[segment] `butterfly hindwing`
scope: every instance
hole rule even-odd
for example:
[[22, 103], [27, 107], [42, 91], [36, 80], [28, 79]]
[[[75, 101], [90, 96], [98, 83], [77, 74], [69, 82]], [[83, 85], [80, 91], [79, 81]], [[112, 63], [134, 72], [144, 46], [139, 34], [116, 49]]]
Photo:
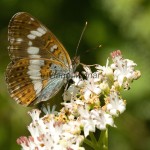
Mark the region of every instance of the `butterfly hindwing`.
[[[57, 82], [59, 82], [56, 84], [62, 86], [64, 82], [64, 80], [61, 74], [65, 74], [66, 71], [64, 67], [60, 62], [52, 60], [48, 60], [40, 59], [41, 60], [30, 59], [24, 58], [26, 59], [21, 59], [14, 63], [10, 63], [7, 68], [6, 73], [6, 81], [8, 85], [8, 90], [10, 94], [10, 96], [16, 100], [17, 102], [27, 106], [28, 105], [34, 101], [41, 93], [45, 93], [43, 91], [49, 92], [49, 98], [48, 96], [45, 98], [41, 98], [41, 101], [45, 101], [54, 96], [56, 94], [54, 94], [56, 90], [58, 91], [55, 84]], [[55, 80], [55, 83], [50, 82], [53, 81]]]

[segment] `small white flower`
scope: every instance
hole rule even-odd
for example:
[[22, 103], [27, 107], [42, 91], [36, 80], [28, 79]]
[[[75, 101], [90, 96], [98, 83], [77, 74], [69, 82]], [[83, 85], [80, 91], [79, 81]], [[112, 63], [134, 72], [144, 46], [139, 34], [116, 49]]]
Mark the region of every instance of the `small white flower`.
[[41, 109], [46, 115], [49, 114], [54, 114], [54, 115], [58, 113], [56, 110], [56, 105], [52, 106], [52, 109], [49, 104], [49, 103], [45, 105], [43, 104], [41, 108]]
[[[84, 65], [85, 72], [86, 70], [85, 74], [87, 78], [87, 80], [84, 80], [84, 85], [83, 90], [84, 94], [84, 98], [87, 100], [90, 98], [91, 94], [95, 93], [95, 94], [99, 95], [101, 92], [100, 86], [98, 82], [96, 82], [100, 80], [97, 78], [99, 78], [98, 74], [96, 75], [92, 73], [89, 67], [85, 66]], [[96, 78], [96, 79], [93, 78], [97, 77]]]
[[107, 93], [108, 91], [109, 93], [109, 89], [110, 89], [108, 84], [109, 83], [105, 81], [101, 83], [100, 82], [100, 87], [102, 91], [103, 93], [103, 91]]
[[84, 135], [86, 138], [89, 134], [89, 132], [95, 132], [95, 123], [94, 123], [92, 118], [91, 117], [90, 111], [87, 111], [89, 110], [82, 108], [84, 107], [81, 107], [78, 109], [80, 114], [81, 119], [80, 117], [81, 121], [82, 125], [83, 125]]
[[113, 76], [113, 71], [111, 67], [107, 65], [109, 65], [109, 59], [107, 59], [106, 66], [97, 65], [96, 68], [97, 69], [98, 69], [103, 76], [111, 76], [109, 77]]
[[63, 97], [64, 101], [68, 101], [76, 98], [77, 93], [79, 93], [80, 88], [74, 84], [72, 84], [64, 93]]
[[[32, 140], [30, 140], [31, 138], [29, 137], [29, 138], [26, 137], [25, 136], [21, 136], [20, 138], [17, 139], [17, 142], [20, 145], [21, 145], [23, 150], [31, 150], [31, 149], [34, 149], [35, 146], [33, 146], [30, 144], [30, 141], [34, 141], [32, 137]], [[32, 143], [32, 142], [31, 143]]]
[[33, 121], [38, 121], [40, 118], [39, 119], [41, 112], [39, 109], [34, 109], [28, 112], [28, 113], [31, 117]]
[[133, 79], [134, 81], [135, 76], [135, 72], [136, 72], [134, 69], [134, 68], [136, 65], [134, 62], [128, 59], [123, 59], [120, 51], [119, 50], [112, 53], [112, 58], [114, 62], [115, 63], [111, 65], [111, 67], [114, 71], [114, 80], [118, 81], [119, 85], [124, 87], [124, 88], [128, 89], [129, 85], [129, 84]]
[[91, 113], [91, 117], [94, 122], [96, 127], [101, 130], [106, 130], [107, 125], [114, 126], [114, 122], [112, 116], [111, 115], [106, 113], [106, 112], [101, 109], [97, 110], [92, 110]]
[[124, 112], [126, 108], [126, 104], [124, 100], [121, 99], [117, 93], [117, 91], [111, 91], [110, 94], [109, 98], [106, 98], [107, 104], [106, 103], [107, 112], [108, 110], [110, 114], [114, 116], [120, 116], [118, 115]]
[[80, 143], [84, 140], [84, 138], [81, 134], [80, 136], [81, 131], [81, 127], [80, 129], [81, 124], [80, 121], [76, 120], [78, 121], [70, 121], [67, 123], [63, 125], [63, 131], [64, 131], [61, 136], [61, 138], [62, 136], [64, 141], [65, 139], [66, 147], [72, 148], [70, 147], [74, 147], [78, 148], [77, 147], [79, 148]]

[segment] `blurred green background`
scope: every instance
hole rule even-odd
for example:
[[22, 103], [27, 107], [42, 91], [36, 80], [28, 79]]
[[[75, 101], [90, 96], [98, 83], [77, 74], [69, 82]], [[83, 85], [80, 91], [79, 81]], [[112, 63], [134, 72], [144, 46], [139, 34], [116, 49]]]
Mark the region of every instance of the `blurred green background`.
[[[22, 135], [29, 135], [26, 126], [30, 123], [30, 118], [27, 114], [27, 111], [31, 109], [16, 104], [9, 96], [5, 82], [5, 70], [8, 63], [10, 62], [7, 50], [8, 43], [7, 40], [7, 28], [9, 21], [14, 14], [20, 11], [25, 11], [31, 14], [40, 20], [44, 24], [54, 33], [67, 49], [72, 59], [73, 55], [74, 56], [77, 43], [85, 22], [88, 21], [88, 25], [80, 45], [78, 53], [81, 57], [81, 62], [87, 64], [93, 64], [98, 63], [105, 66], [106, 59], [113, 50], [120, 49], [122, 52], [125, 58], [132, 59], [138, 64], [137, 69], [141, 71], [142, 77], [137, 81], [133, 83], [130, 90], [123, 93], [123, 98], [127, 100], [127, 108], [124, 114], [115, 120], [116, 122], [117, 128], [109, 128], [109, 150], [150, 150], [150, 79], [149, 81], [150, 73], [150, 60], [149, 62], [150, 54], [150, 0], [87, 0], [83, 1], [79, 0], [74, 1], [70, 0], [28, 0], [24, 1], [18, 0], [0, 0], [0, 6], [1, 11], [0, 16], [0, 150], [18, 150], [21, 148], [16, 143], [16, 139]], [[53, 101], [54, 102], [60, 99], [61, 94], [55, 97]], [[102, 47], [98, 49], [92, 50], [95, 47], [99, 45], [100, 43]], [[92, 49], [87, 53], [83, 53], [88, 49]]]

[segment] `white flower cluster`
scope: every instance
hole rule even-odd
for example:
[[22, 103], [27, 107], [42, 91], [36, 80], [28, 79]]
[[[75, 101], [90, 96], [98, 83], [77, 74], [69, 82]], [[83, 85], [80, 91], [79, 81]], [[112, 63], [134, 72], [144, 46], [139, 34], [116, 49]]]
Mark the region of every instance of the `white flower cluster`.
[[79, 144], [83, 141], [84, 137], [79, 133], [73, 133], [79, 131], [80, 131], [80, 127], [78, 123], [73, 121], [68, 122], [64, 122], [66, 121], [61, 119], [63, 119], [62, 113], [59, 117], [62, 117], [60, 118], [56, 117], [56, 115], [52, 114], [46, 114], [44, 117], [40, 118], [40, 115], [41, 111], [37, 109], [35, 109], [30, 112], [29, 113], [32, 118], [33, 121], [32, 122], [28, 127], [28, 129], [31, 134], [31, 136], [27, 138], [28, 137], [23, 136], [18, 139], [17, 138], [17, 143], [21, 145], [24, 150], [76, 150], [74, 149], [83, 150], [82, 146], [80, 149]]
[[[82, 78], [78, 76], [73, 78], [74, 83], [70, 85], [70, 86], [64, 94], [64, 102], [61, 104], [64, 106], [59, 113], [48, 113], [43, 117], [39, 118], [40, 111], [36, 109], [30, 112], [33, 122], [29, 125], [28, 129], [32, 135], [29, 137], [21, 137], [16, 141], [20, 144], [24, 150], [85, 150], [81, 145], [84, 139], [88, 136], [90, 132], [95, 132], [96, 128], [100, 130], [106, 130], [108, 126], [115, 126], [114, 121], [114, 117], [117, 117], [126, 110], [126, 101], [122, 99], [120, 93], [122, 89], [129, 89], [131, 82], [136, 79], [140, 77], [140, 72], [133, 69], [137, 65], [132, 61], [127, 59], [123, 59], [120, 51], [118, 50], [111, 53], [113, 64], [109, 65], [109, 61], [107, 60], [106, 66], [94, 65], [96, 70], [94, 73], [89, 66], [83, 65], [84, 71], [84, 75]], [[82, 135], [81, 133], [85, 133]]]

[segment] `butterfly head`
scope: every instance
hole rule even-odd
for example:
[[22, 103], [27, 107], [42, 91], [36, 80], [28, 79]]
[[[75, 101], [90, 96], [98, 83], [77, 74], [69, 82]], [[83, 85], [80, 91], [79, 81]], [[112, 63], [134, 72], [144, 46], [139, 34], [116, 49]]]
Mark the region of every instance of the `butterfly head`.
[[75, 71], [77, 67], [80, 63], [80, 56], [75, 56], [72, 60], [73, 71]]

